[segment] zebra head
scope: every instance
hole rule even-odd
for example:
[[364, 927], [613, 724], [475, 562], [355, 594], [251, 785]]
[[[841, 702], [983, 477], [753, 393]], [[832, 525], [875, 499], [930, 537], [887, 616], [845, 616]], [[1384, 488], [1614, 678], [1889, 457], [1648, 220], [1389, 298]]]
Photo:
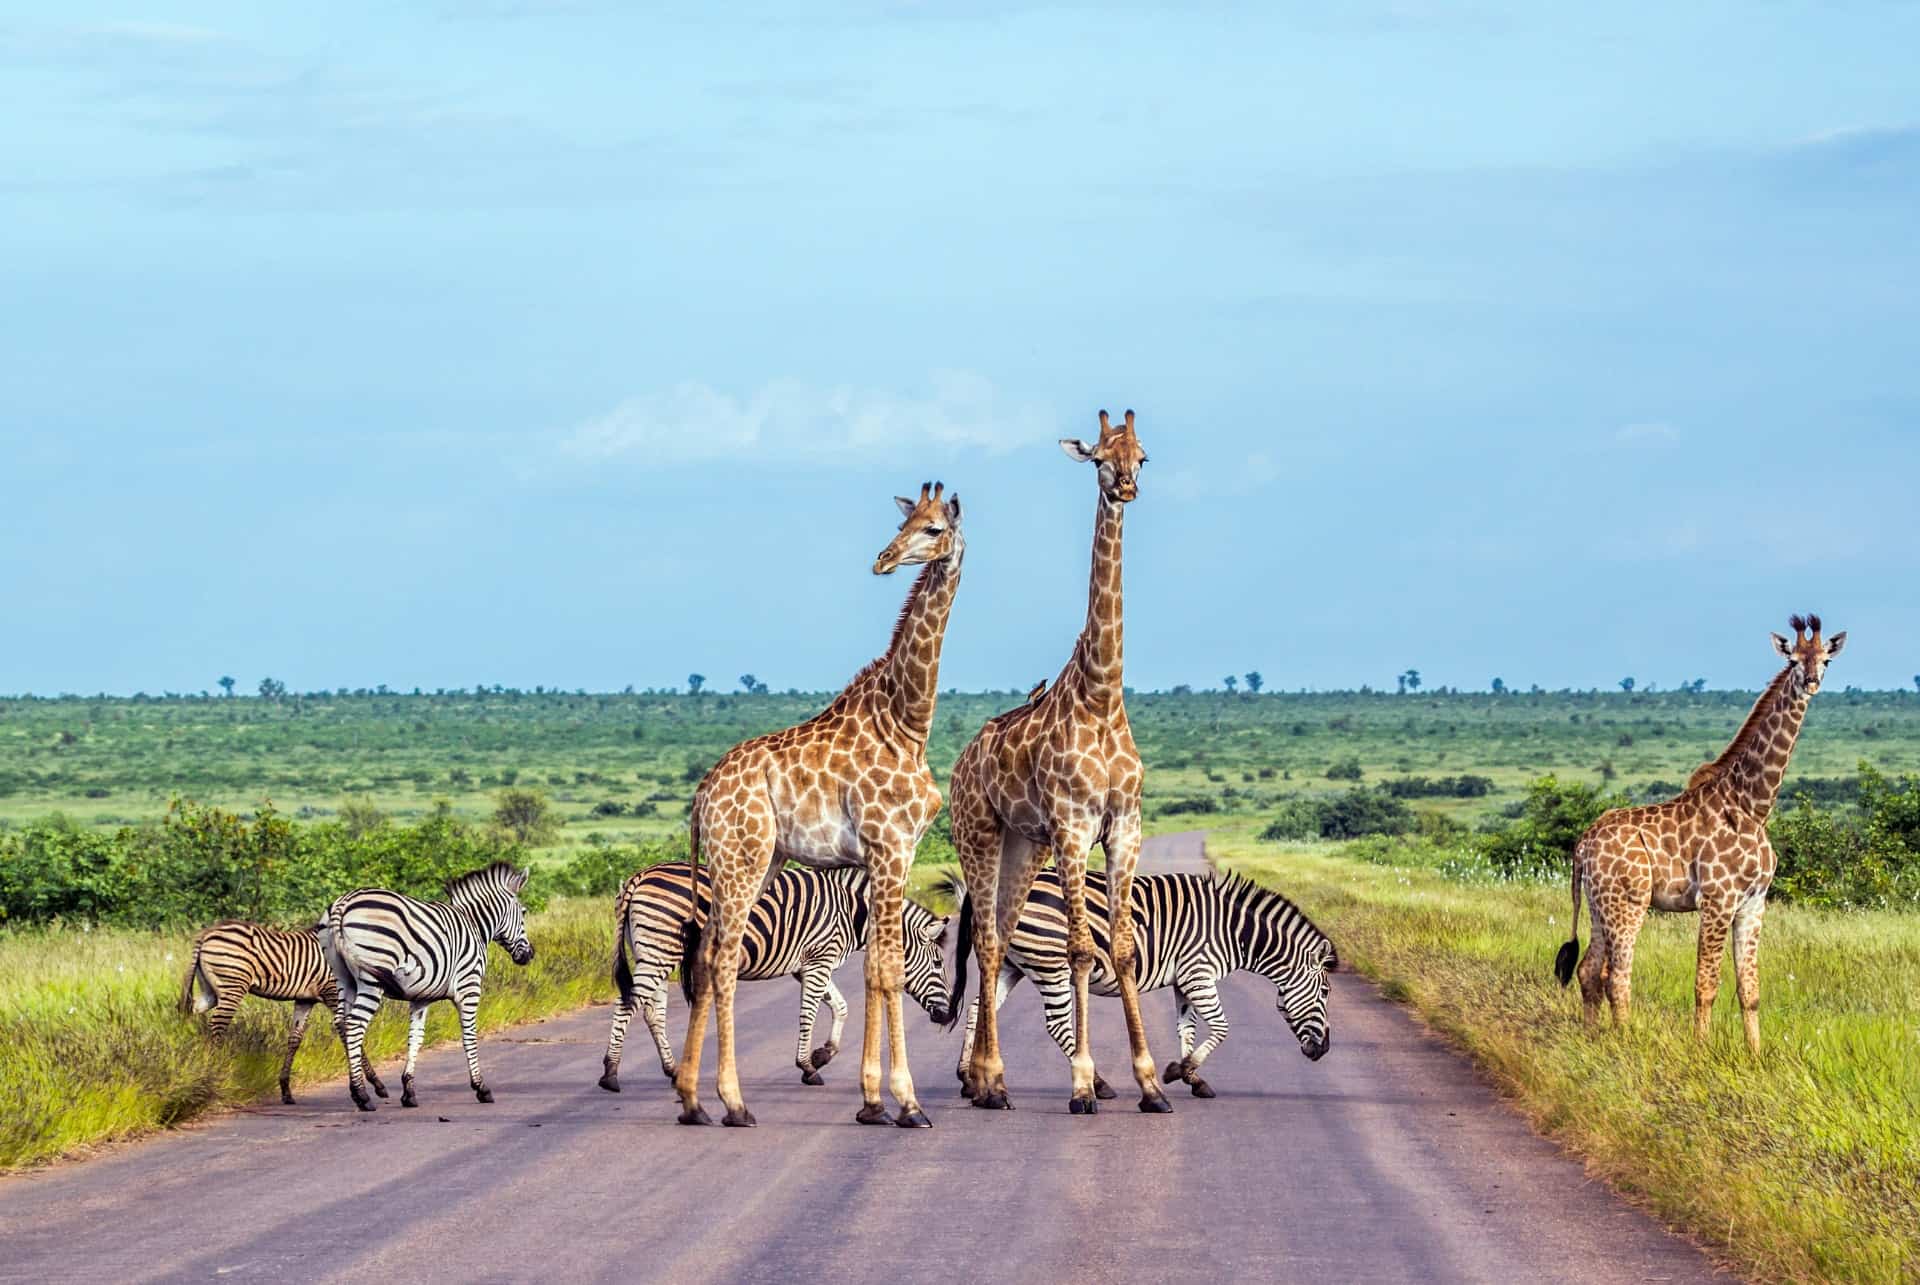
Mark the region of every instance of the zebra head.
[[1290, 965], [1277, 982], [1277, 1007], [1299, 1044], [1304, 1055], [1315, 1062], [1324, 1056], [1330, 1047], [1328, 1004], [1331, 973], [1337, 970], [1337, 952], [1331, 941], [1310, 929]]
[[516, 965], [526, 965], [533, 958], [534, 950], [527, 936], [525, 910], [519, 898], [528, 874], [504, 861], [498, 861], [487, 867], [460, 877], [446, 885], [449, 902], [467, 911], [489, 939], [501, 945]]
[[948, 1022], [952, 1005], [944, 971], [943, 948], [947, 939], [948, 922], [909, 898], [904, 906], [905, 948], [905, 991], [925, 1008], [934, 1023], [944, 1025]]

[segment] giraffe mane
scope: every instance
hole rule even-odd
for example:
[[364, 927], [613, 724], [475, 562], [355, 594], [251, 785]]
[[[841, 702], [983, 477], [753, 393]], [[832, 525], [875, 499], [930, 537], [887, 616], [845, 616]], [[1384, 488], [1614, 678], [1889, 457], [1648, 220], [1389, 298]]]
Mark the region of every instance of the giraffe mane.
[[855, 674], [841, 694], [841, 698], [881, 671], [900, 645], [903, 633], [915, 605], [927, 589], [928, 583], [938, 562], [928, 562], [923, 564], [913, 586], [903, 602], [890, 635], [888, 646], [881, 655], [866, 664]]
[[1792, 672], [1792, 666], [1788, 665], [1781, 670], [1761, 693], [1741, 727], [1723, 753], [1714, 760], [1698, 768], [1688, 782], [1689, 789], [1702, 785], [1722, 775], [1749, 753], [1758, 734], [1758, 726], [1763, 716], [1771, 710], [1784, 691]]

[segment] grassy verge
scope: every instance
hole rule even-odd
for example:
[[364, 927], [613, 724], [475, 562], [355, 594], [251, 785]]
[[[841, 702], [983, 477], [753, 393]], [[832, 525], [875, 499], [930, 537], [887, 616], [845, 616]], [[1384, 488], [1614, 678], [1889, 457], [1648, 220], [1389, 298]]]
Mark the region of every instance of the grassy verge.
[[1591, 1033], [1582, 1027], [1577, 991], [1562, 991], [1550, 974], [1554, 950], [1566, 937], [1569, 894], [1564, 883], [1503, 883], [1444, 876], [1432, 866], [1373, 864], [1319, 849], [1259, 843], [1245, 828], [1215, 831], [1209, 844], [1221, 863], [1281, 889], [1300, 902], [1335, 939], [1343, 956], [1473, 1055], [1546, 1133], [1584, 1155], [1593, 1170], [1763, 1279], [1902, 1280], [1920, 1271], [1920, 918], [1893, 913], [1827, 913], [1782, 905], [1770, 908], [1761, 949], [1764, 1054], [1756, 1061], [1744, 1050], [1729, 972], [1706, 1048], [1691, 1036], [1695, 917], [1655, 915], [1640, 938], [1634, 973], [1634, 1024], [1627, 1033]]
[[[192, 935], [128, 931], [54, 929], [0, 934], [0, 1142], [0, 1170], [22, 1166], [184, 1121], [213, 1106], [248, 1102], [275, 1092], [290, 1006], [251, 998], [243, 1004], [224, 1048], [213, 1049], [201, 1038], [199, 1023], [176, 1012]], [[609, 996], [609, 906], [604, 898], [561, 899], [530, 919], [529, 932], [537, 951], [533, 964], [517, 969], [498, 948], [493, 951], [478, 1020], [483, 1031], [537, 1019]], [[317, 1013], [295, 1066], [295, 1084], [344, 1076], [346, 1063], [339, 1043]], [[370, 1051], [377, 1060], [405, 1052], [405, 1006], [388, 1003], [368, 1030]], [[459, 1038], [452, 1005], [432, 1009], [427, 1031], [429, 1044]]]

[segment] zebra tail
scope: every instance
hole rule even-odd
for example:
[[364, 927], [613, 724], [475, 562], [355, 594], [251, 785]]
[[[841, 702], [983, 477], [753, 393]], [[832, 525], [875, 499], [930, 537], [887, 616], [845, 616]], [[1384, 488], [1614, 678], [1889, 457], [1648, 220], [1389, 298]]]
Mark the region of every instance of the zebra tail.
[[961, 893], [958, 914], [959, 918], [955, 958], [956, 962], [956, 974], [950, 1002], [950, 1015], [945, 1029], [951, 1032], [963, 1016], [968, 974], [968, 957], [971, 949], [974, 912], [974, 901], [968, 889]]
[[634, 1004], [634, 980], [629, 957], [628, 925], [631, 903], [627, 886], [623, 885], [616, 901], [616, 938], [613, 952], [612, 977], [621, 997], [621, 1003], [624, 1009], [631, 1010]]
[[1581, 895], [1582, 850], [1584, 843], [1576, 848], [1572, 863], [1571, 878], [1572, 910], [1570, 920], [1570, 939], [1560, 947], [1555, 960], [1555, 975], [1563, 987], [1569, 984], [1574, 974], [1579, 952], [1578, 929]]
[[182, 992], [176, 1008], [183, 1014], [190, 1014], [194, 1011], [195, 981], [199, 968], [202, 938], [197, 936], [185, 975]]
[[[344, 930], [344, 911], [341, 898], [329, 905], [325, 925], [328, 939], [323, 942], [323, 954], [328, 955], [330, 964], [337, 961], [338, 968], [345, 969], [347, 973], [357, 976], [359, 971], [352, 958], [350, 945]], [[347, 979], [343, 977], [336, 978], [344, 984]]]
[[680, 967], [681, 988], [683, 996], [690, 1005], [693, 1001], [695, 991], [694, 978], [696, 969], [699, 965], [701, 938], [701, 929], [697, 920], [688, 920], [682, 928], [682, 955]]

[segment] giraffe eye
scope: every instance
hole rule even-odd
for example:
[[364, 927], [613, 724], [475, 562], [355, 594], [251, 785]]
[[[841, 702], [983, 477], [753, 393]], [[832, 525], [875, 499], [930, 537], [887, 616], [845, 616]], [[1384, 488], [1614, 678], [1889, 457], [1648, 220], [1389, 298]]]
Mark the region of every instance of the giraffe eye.
[[925, 534], [937, 536], [942, 533], [942, 528], [938, 526], [929, 526], [925, 528]]

